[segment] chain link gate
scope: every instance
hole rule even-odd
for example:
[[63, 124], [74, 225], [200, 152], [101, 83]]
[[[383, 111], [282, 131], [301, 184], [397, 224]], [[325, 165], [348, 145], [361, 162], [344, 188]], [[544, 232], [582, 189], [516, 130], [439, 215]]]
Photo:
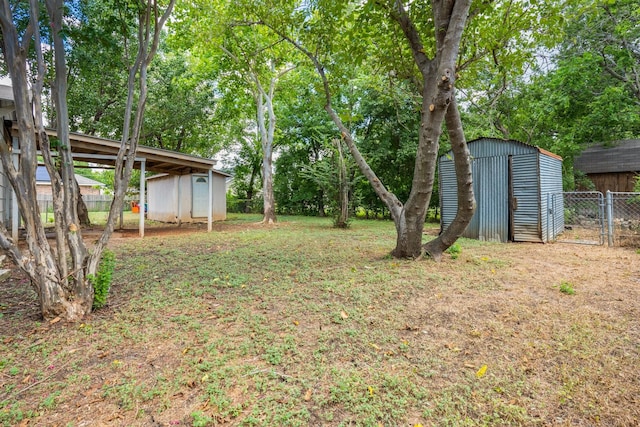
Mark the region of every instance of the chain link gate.
[[[551, 204], [551, 208], [554, 212], [558, 209], [563, 209], [564, 231], [556, 237], [556, 242], [572, 243], [594, 245], [603, 245], [606, 239], [607, 229], [606, 224], [605, 199], [602, 193], [598, 192], [565, 192], [561, 193], [550, 194]], [[555, 222], [555, 216], [551, 217]]]
[[633, 246], [640, 247], [640, 193], [620, 192], [607, 192], [607, 218], [608, 240], [609, 246]]

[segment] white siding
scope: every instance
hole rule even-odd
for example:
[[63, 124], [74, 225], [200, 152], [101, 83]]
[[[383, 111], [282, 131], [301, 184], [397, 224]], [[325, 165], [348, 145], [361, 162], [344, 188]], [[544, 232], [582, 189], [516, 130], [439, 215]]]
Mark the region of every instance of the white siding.
[[176, 194], [177, 188], [176, 183], [178, 176], [167, 175], [162, 177], [150, 179], [147, 182], [148, 208], [147, 215], [147, 219], [165, 222], [176, 222], [177, 218], [177, 211], [175, 207]]

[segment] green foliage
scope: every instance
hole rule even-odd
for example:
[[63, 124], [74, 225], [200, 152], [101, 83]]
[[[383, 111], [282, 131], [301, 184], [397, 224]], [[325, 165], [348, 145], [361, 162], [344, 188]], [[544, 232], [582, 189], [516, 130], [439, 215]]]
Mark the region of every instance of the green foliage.
[[78, 2], [77, 20], [72, 21], [77, 24], [67, 27], [68, 34], [73, 41], [73, 47], [68, 54], [69, 78], [68, 101], [71, 130], [113, 138], [120, 138], [127, 90], [127, 54], [136, 49], [127, 50], [127, 46], [136, 30], [137, 9], [129, 6], [127, 2], [115, 4], [114, 0], [95, 2]]
[[213, 422], [213, 418], [201, 411], [196, 411], [191, 414], [192, 420], [193, 418], [192, 426], [195, 427], [205, 427], [209, 425]]
[[449, 247], [446, 251], [446, 253], [449, 253], [452, 259], [457, 259], [462, 251], [462, 249], [459, 243], [455, 243]]
[[566, 281], [563, 281], [560, 285], [559, 289], [561, 293], [563, 293], [567, 295], [574, 295], [576, 292], [572, 284]]
[[197, 61], [184, 51], [171, 48], [164, 42], [161, 46], [161, 51], [149, 72], [148, 83], [150, 87], [141, 142], [149, 146], [208, 157], [212, 156], [220, 149], [221, 143], [217, 137], [216, 121], [212, 119], [216, 103], [215, 98], [214, 82], [209, 79], [204, 79], [196, 65]]
[[94, 289], [94, 294], [93, 309], [98, 309], [105, 306], [112, 281], [112, 277], [115, 266], [115, 256], [113, 252], [105, 248], [102, 257], [96, 276], [92, 275], [87, 278], [91, 283]]

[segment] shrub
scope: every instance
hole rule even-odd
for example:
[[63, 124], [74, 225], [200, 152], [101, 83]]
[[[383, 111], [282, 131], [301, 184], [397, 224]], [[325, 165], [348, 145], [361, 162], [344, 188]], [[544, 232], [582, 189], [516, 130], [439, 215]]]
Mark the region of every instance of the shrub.
[[105, 249], [96, 275], [90, 275], [88, 278], [94, 289], [93, 309], [97, 309], [105, 307], [112, 279], [112, 275], [115, 267], [115, 254], [109, 250]]

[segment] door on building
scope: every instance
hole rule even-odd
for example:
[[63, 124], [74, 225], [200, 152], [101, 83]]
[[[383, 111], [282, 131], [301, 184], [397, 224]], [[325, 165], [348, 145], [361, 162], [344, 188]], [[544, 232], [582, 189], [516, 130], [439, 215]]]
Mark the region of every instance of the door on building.
[[205, 175], [192, 175], [192, 217], [195, 218], [208, 217], [209, 195], [209, 186], [208, 177]]
[[473, 186], [477, 205], [475, 213], [465, 233], [469, 237], [485, 241], [506, 242], [509, 238], [509, 220], [508, 197], [509, 178], [508, 169], [508, 158], [504, 156], [477, 158], [473, 159]]

